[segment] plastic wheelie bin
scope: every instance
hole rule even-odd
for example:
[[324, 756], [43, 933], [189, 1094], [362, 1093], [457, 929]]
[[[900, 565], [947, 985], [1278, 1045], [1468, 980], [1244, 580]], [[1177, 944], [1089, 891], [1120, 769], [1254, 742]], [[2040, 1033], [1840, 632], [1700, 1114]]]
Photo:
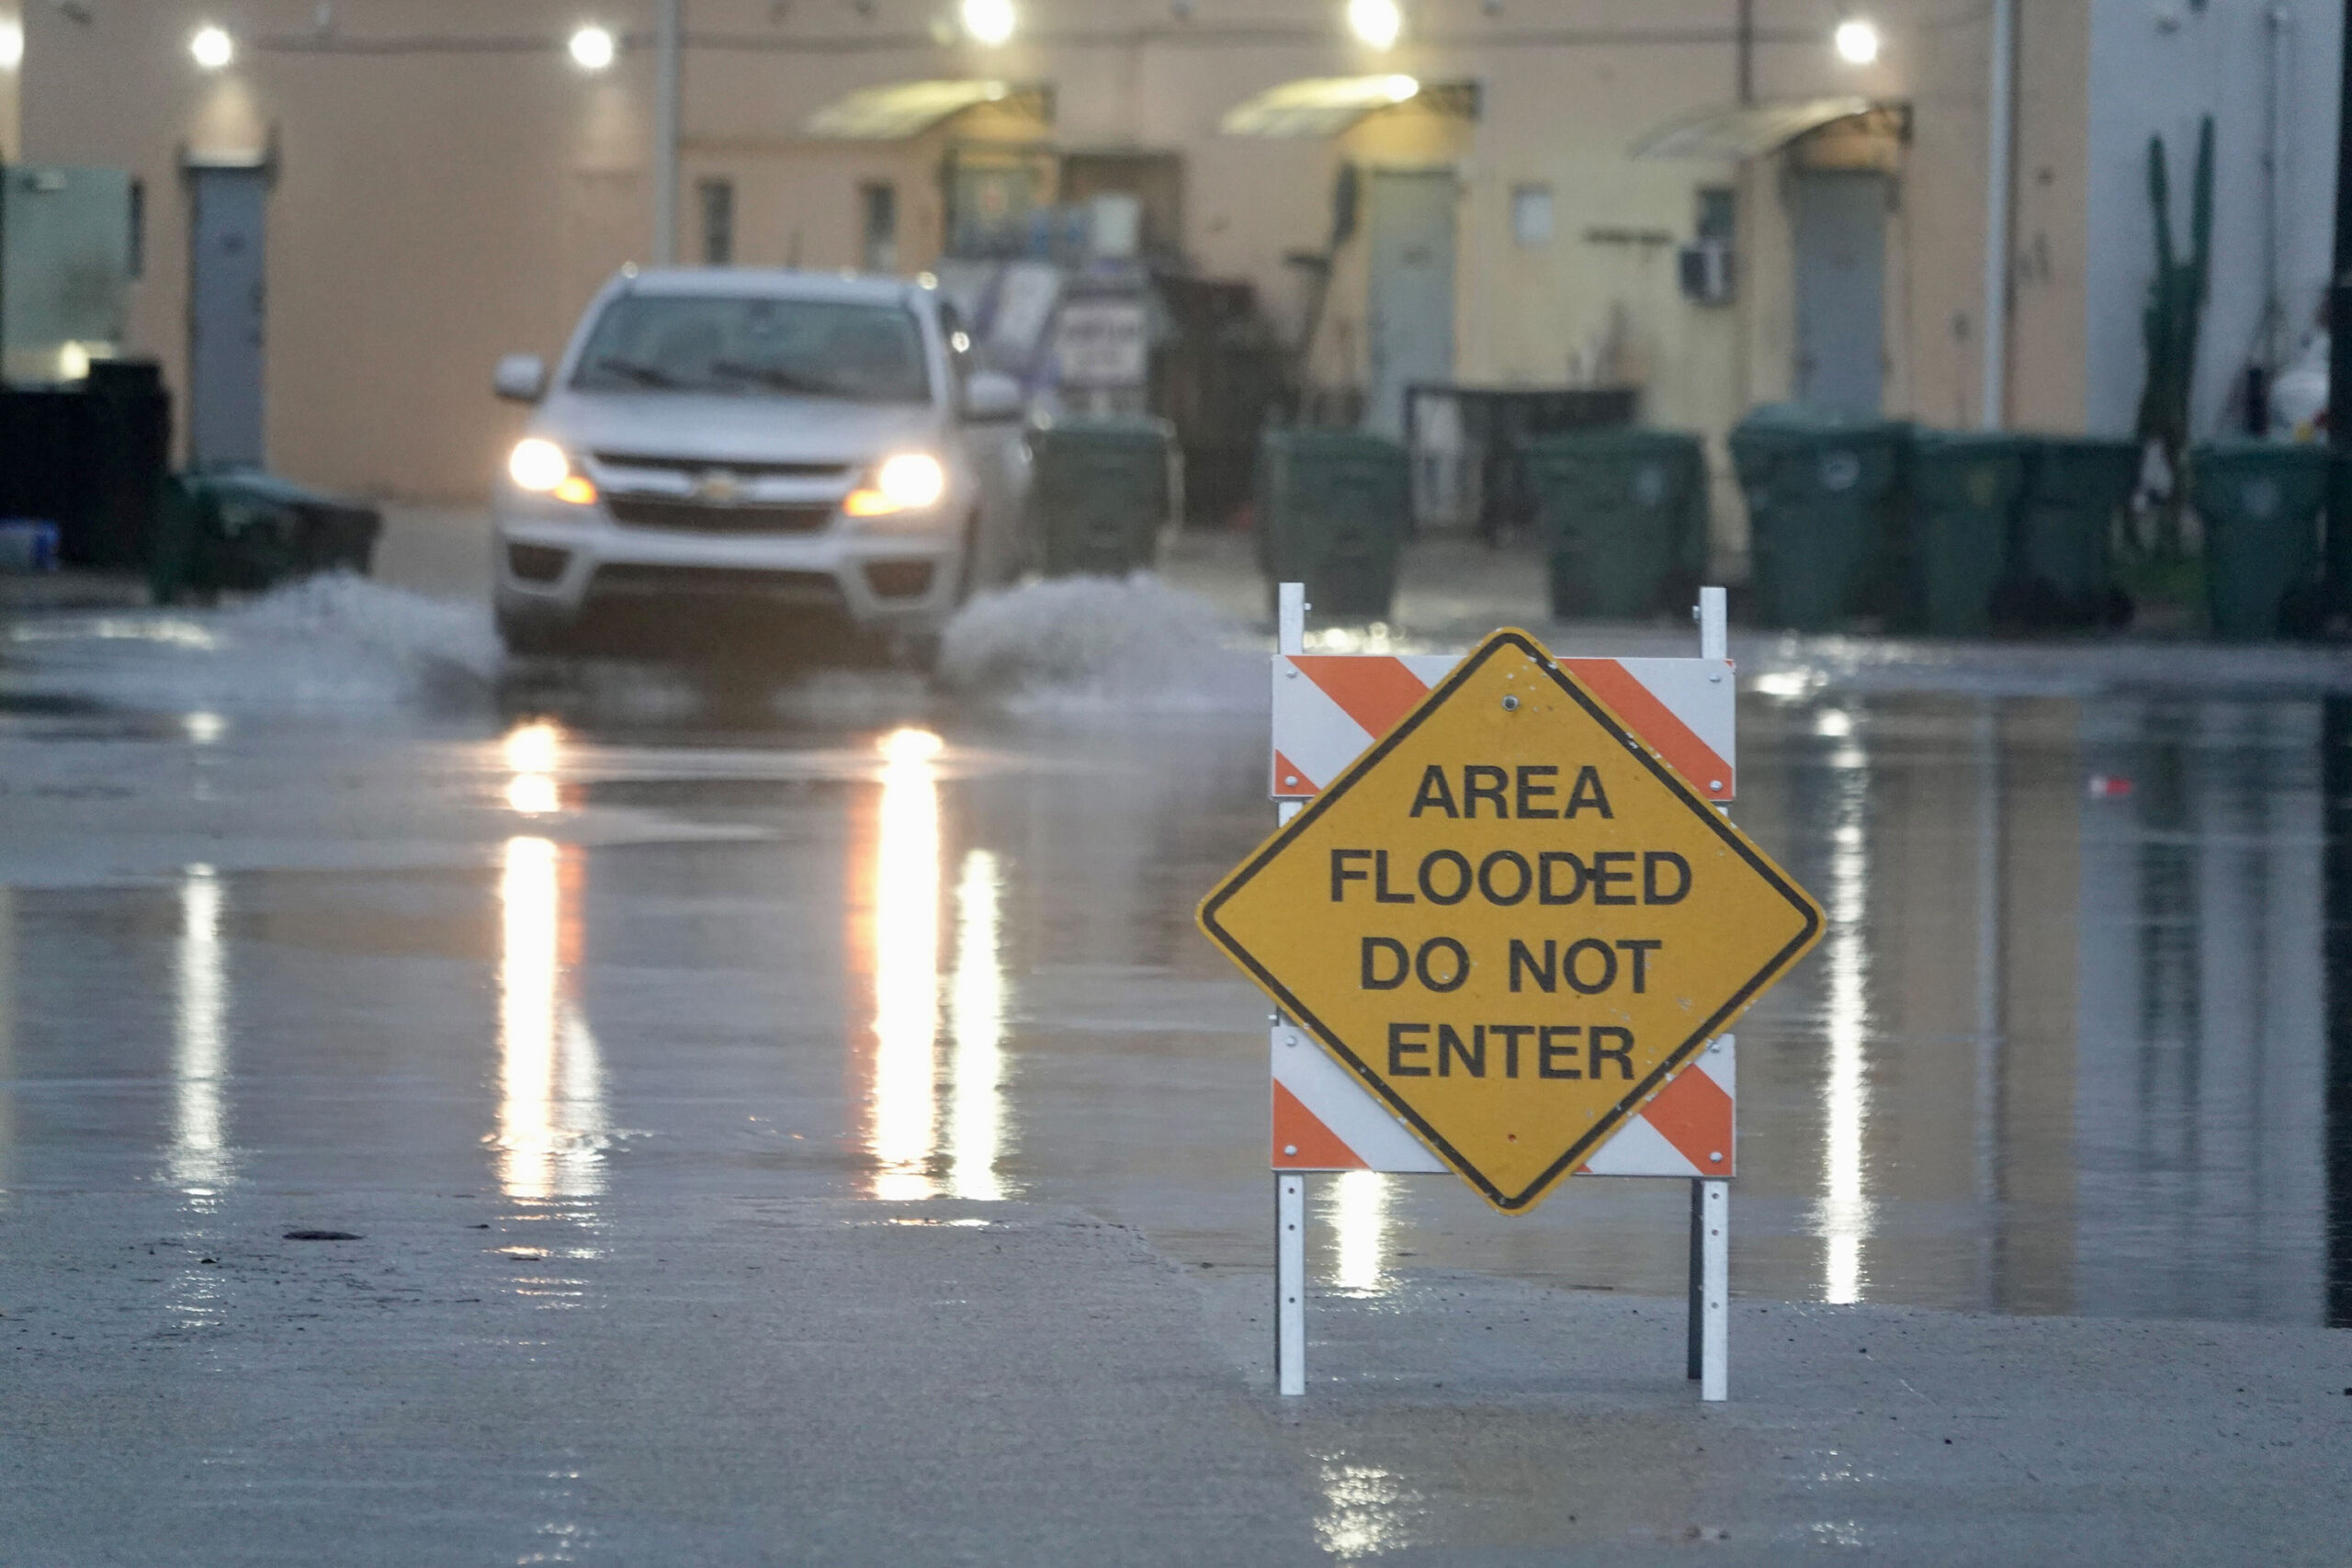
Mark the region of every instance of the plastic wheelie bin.
[[1827, 630], [1860, 614], [1899, 615], [1904, 549], [1899, 528], [1905, 425], [1794, 405], [1768, 405], [1755, 411], [1730, 434], [1735, 468], [1748, 505], [1754, 612], [1760, 624], [1803, 630]]
[[1179, 458], [1172, 428], [1166, 421], [1148, 418], [1059, 420], [1033, 431], [1028, 438], [1034, 463], [1028, 502], [1030, 536], [1043, 571], [1049, 576], [1085, 575], [1122, 576], [1154, 565], [1161, 534], [1181, 511]]
[[147, 561], [150, 581], [158, 603], [171, 603], [187, 594], [208, 596], [224, 591], [259, 591], [295, 577], [336, 570], [368, 573], [381, 525], [380, 513], [363, 503], [322, 494], [258, 469], [237, 468], [192, 471], [175, 477], [168, 486]]
[[1260, 558], [1271, 596], [1278, 583], [1294, 580], [1306, 584], [1307, 601], [1320, 615], [1370, 619], [1387, 616], [1394, 597], [1399, 558], [1409, 519], [1409, 460], [1402, 445], [1368, 434], [1318, 429], [1283, 429], [1266, 432], [1261, 441], [1257, 479]]
[[1913, 576], [1911, 601], [1921, 630], [1936, 636], [1981, 636], [1992, 627], [1992, 603], [2009, 559], [2014, 521], [2027, 470], [2028, 442], [2006, 434], [1914, 430], [1907, 456], [1911, 525], [1909, 557]]
[[1528, 443], [1522, 458], [1549, 558], [1550, 606], [1553, 616], [1644, 617], [1694, 591], [1706, 561], [1708, 483], [1703, 443], [1696, 434], [1642, 429], [1606, 429], [1557, 434]]
[[2352, 607], [2352, 455], [2338, 455], [2331, 468], [2328, 514], [2324, 523], [2324, 561], [2332, 604], [2339, 611]]
[[2241, 438], [2205, 442], [2192, 448], [2188, 463], [2188, 498], [2204, 524], [2204, 557], [2211, 625], [2218, 637], [2254, 640], [2294, 630], [2298, 604], [2316, 596], [2321, 558], [2321, 512], [2325, 504], [2333, 459], [2328, 447]]
[[2110, 542], [2116, 513], [2129, 502], [2139, 481], [2143, 455], [2137, 441], [2102, 438], [2039, 437], [2030, 445], [2016, 529], [2012, 573], [2003, 588], [1997, 617], [2030, 627], [2121, 626], [2130, 620], [2133, 606], [2113, 578]]

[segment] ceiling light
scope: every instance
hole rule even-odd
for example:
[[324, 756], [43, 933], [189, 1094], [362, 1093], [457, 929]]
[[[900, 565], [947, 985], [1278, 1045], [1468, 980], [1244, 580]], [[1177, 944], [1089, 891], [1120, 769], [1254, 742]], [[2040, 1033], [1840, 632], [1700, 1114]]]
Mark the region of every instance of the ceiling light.
[[616, 44], [613, 34], [602, 26], [583, 26], [573, 33], [569, 41], [569, 51], [575, 63], [588, 71], [600, 72], [611, 66], [616, 55]]
[[206, 26], [198, 30], [190, 39], [189, 48], [191, 55], [199, 67], [209, 71], [225, 68], [234, 58], [234, 44], [230, 35], [219, 26]]
[[1017, 27], [1017, 17], [1012, 0], [962, 0], [961, 16], [963, 28], [971, 39], [984, 45], [996, 46], [1005, 44], [1012, 36]]
[[1847, 62], [1856, 65], [1870, 65], [1878, 60], [1881, 48], [1881, 39], [1877, 28], [1869, 21], [1857, 18], [1844, 21], [1835, 30], [1834, 42], [1838, 54]]
[[1349, 27], [1358, 39], [1373, 49], [1385, 51], [1396, 43], [1402, 31], [1403, 15], [1396, 0], [1349, 0], [1346, 15]]

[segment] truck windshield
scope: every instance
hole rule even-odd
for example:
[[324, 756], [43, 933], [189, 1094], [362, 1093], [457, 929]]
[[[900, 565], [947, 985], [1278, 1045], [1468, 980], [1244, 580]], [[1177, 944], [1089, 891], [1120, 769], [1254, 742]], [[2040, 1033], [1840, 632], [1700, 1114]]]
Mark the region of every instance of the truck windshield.
[[633, 295], [615, 299], [599, 318], [572, 379], [575, 389], [665, 391], [751, 396], [791, 395], [894, 403], [929, 401], [930, 388], [919, 325], [913, 314], [902, 307], [837, 301], [764, 298]]

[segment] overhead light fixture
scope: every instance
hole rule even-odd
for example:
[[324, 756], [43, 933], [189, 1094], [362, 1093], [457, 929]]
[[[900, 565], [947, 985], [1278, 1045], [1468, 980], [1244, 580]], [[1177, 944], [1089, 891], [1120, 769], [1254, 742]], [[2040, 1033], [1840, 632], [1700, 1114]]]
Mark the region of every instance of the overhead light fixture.
[[1868, 65], [1877, 62], [1881, 50], [1881, 37], [1875, 26], [1866, 19], [1850, 18], [1839, 24], [1834, 34], [1834, 45], [1840, 58], [1852, 65]]
[[220, 70], [232, 62], [235, 51], [233, 40], [224, 29], [217, 26], [209, 25], [199, 28], [192, 37], [189, 43], [190, 53], [198, 66], [209, 71]]
[[1403, 14], [1396, 0], [1349, 0], [1346, 14], [1349, 28], [1361, 42], [1374, 50], [1386, 51], [1397, 41], [1403, 28]]
[[0, 18], [0, 71], [15, 71], [20, 65], [23, 54], [24, 38], [21, 24], [13, 19]]
[[974, 40], [987, 46], [1000, 46], [1010, 40], [1016, 29], [1018, 18], [1012, 0], [962, 0], [961, 19], [964, 32]]
[[1383, 89], [1392, 103], [1402, 104], [1417, 96], [1420, 90], [1419, 80], [1409, 75], [1398, 74], [1386, 77], [1383, 83]]
[[569, 41], [569, 51], [575, 63], [584, 70], [600, 73], [613, 65], [616, 53], [616, 44], [613, 34], [602, 26], [582, 26], [572, 34]]

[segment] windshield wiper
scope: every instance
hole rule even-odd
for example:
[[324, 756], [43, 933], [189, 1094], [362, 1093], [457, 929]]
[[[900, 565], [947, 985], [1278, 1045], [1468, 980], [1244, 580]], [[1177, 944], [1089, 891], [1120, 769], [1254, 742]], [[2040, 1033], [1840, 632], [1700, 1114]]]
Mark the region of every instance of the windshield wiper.
[[799, 374], [781, 367], [728, 360], [712, 362], [710, 369], [718, 374], [755, 381], [775, 390], [818, 396], [843, 397], [842, 390], [831, 382]]
[[678, 389], [685, 385], [679, 378], [657, 366], [616, 356], [604, 356], [594, 362], [596, 369], [622, 377], [641, 386], [666, 389]]

